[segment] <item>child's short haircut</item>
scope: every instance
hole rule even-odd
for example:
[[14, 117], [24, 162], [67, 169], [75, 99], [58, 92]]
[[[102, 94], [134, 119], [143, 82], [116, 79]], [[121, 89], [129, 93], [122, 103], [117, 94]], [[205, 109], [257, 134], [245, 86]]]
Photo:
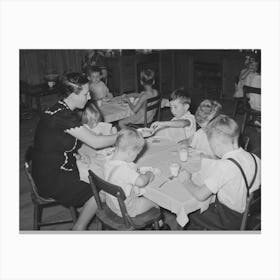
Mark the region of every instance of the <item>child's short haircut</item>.
[[93, 119], [97, 122], [95, 123], [97, 123], [101, 121], [102, 120], [102, 116], [100, 112], [95, 105], [91, 102], [89, 102], [82, 111], [79, 112], [79, 114], [81, 118], [81, 123], [84, 124], [88, 124], [92, 118]]
[[222, 105], [218, 102], [213, 100], [205, 99], [205, 100], [201, 102], [196, 111], [195, 116], [196, 122], [200, 125], [207, 123], [208, 123], [212, 120], [217, 116], [218, 116], [222, 108]]
[[191, 98], [189, 96], [188, 91], [183, 88], [179, 88], [175, 90], [174, 90], [171, 95], [171, 99], [174, 100], [178, 100], [183, 104], [189, 104], [190, 106], [191, 102]]
[[142, 70], [140, 74], [140, 81], [141, 81], [143, 85], [148, 85], [152, 86], [155, 82], [155, 73], [154, 71], [150, 69], [145, 69], [147, 70]]
[[225, 115], [219, 115], [213, 120], [209, 123], [206, 129], [206, 133], [208, 138], [210, 138], [214, 135], [220, 135], [228, 139], [233, 142], [237, 140], [239, 136], [240, 130], [239, 132], [239, 127], [235, 120], [231, 119], [229, 116]]
[[115, 144], [116, 148], [122, 151], [127, 151], [130, 149], [134, 150], [135, 151], [140, 152], [143, 148], [145, 144], [145, 141], [141, 134], [136, 130], [137, 129], [127, 127], [120, 130], [116, 139], [116, 143]]
[[100, 73], [101, 75], [101, 68], [97, 66], [92, 66], [94, 65], [90, 66], [87, 68], [87, 73], [89, 77], [92, 73]]

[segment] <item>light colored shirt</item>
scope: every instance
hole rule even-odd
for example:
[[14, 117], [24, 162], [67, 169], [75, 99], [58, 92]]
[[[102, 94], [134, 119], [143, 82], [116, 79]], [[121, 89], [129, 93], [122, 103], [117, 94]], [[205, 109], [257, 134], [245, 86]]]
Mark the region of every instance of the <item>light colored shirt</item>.
[[[220, 160], [207, 159], [203, 159], [201, 165], [201, 171], [192, 174], [192, 180], [199, 185], [205, 185], [213, 194], [217, 194], [219, 201], [231, 209], [241, 213], [245, 212], [247, 191], [244, 179], [240, 170], [235, 164], [227, 159], [232, 158], [236, 160], [240, 164], [243, 169], [249, 185], [251, 184], [255, 171], [255, 166], [254, 161], [250, 154], [241, 148], [240, 148], [227, 153]], [[257, 162], [257, 173], [254, 184], [250, 189], [250, 193], [256, 190], [260, 187], [261, 181], [261, 163], [259, 158], [254, 155]]]
[[194, 133], [193, 139], [192, 137], [191, 147], [198, 151], [203, 153], [205, 155], [210, 157], [215, 158], [215, 156], [209, 144], [209, 142], [205, 131], [201, 128]]
[[[135, 207], [135, 201], [137, 197], [134, 190], [134, 186], [137, 179], [140, 174], [138, 173], [137, 169], [137, 165], [132, 162], [130, 163], [124, 161], [118, 160], [108, 160], [104, 166], [104, 170], [105, 180], [122, 188], [126, 196], [125, 204], [128, 212], [132, 212]], [[111, 195], [106, 193], [106, 203], [110, 209], [116, 213], [117, 215], [122, 216], [117, 198]]]
[[166, 127], [159, 130], [156, 134], [158, 136], [164, 137], [176, 142], [178, 142], [186, 139], [190, 139], [194, 134], [196, 130], [196, 123], [195, 118], [188, 110], [184, 115], [179, 118], [173, 117], [172, 120], [189, 120], [190, 124], [187, 126], [183, 128]]
[[104, 82], [101, 81], [97, 83], [91, 83], [90, 86], [90, 91], [92, 91], [94, 96], [94, 99], [97, 100], [111, 97], [111, 93], [110, 95], [109, 90], [107, 87]]

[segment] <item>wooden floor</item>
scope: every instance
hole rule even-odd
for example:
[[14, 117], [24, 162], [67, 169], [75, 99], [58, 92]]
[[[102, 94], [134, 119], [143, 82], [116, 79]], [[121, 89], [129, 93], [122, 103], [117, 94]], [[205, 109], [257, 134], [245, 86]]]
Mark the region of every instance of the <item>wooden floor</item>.
[[[30, 196], [30, 188], [29, 183], [24, 172], [24, 154], [30, 144], [31, 146], [33, 142], [34, 132], [39, 118], [40, 117], [36, 116], [30, 120], [23, 120], [20, 124], [20, 184], [19, 188], [20, 196], [20, 220], [19, 229], [23, 231], [28, 230], [32, 230], [33, 218], [33, 205]], [[58, 219], [66, 218], [70, 218], [70, 212], [66, 209], [60, 206], [59, 206], [44, 210], [44, 214], [43, 218], [47, 221], [52, 221]], [[250, 144], [249, 146], [253, 151], [256, 147], [260, 147], [260, 133], [254, 129], [249, 128], [246, 132], [250, 138]], [[224, 100], [220, 102], [223, 104], [223, 110], [225, 114], [231, 115], [233, 110], [233, 102], [230, 100]], [[174, 215], [166, 211], [165, 216], [168, 224], [170, 225], [171, 229], [176, 230], [177, 228], [176, 220]], [[40, 230], [70, 230], [72, 225], [70, 224], [64, 224], [62, 225], [50, 226], [44, 227]], [[168, 108], [164, 108], [162, 115], [162, 120], [167, 120], [171, 118], [170, 112]], [[95, 230], [97, 225], [93, 222], [89, 225], [89, 230]], [[236, 120], [240, 123], [240, 117]]]

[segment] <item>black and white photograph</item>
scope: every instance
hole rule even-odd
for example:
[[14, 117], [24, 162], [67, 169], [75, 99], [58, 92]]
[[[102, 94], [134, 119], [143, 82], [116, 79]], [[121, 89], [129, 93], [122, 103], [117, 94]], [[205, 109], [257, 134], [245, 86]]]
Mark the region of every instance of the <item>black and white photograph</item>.
[[241, 231], [261, 231], [261, 49], [217, 50], [111, 49], [81, 50], [50, 50], [20, 50], [20, 230], [85, 230], [94, 231], [107, 230], [128, 231], [141, 230], [158, 231], [226, 230]]
[[0, 5], [0, 166], [0, 280], [64, 279], [69, 280], [133, 280], [200, 280], [204, 279], [219, 280], [229, 279], [280, 280], [280, 187], [280, 130], [280, 2], [276, 0], [171, 0], [59, 0], [55, 1], [1, 0]]

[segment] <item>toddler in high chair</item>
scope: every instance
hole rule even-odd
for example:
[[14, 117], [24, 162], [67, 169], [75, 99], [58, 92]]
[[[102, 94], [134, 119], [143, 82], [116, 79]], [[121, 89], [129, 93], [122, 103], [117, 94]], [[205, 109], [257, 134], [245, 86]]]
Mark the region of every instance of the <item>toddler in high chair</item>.
[[154, 122], [150, 127], [156, 130], [156, 135], [166, 137], [174, 141], [179, 142], [185, 140], [187, 140], [191, 138], [195, 132], [196, 128], [195, 117], [191, 114], [189, 110], [191, 99], [188, 94], [186, 90], [182, 88], [176, 90], [171, 94], [171, 98], [170, 105], [171, 113], [175, 116], [169, 121], [158, 121]]
[[[158, 91], [153, 88], [155, 81], [155, 73], [152, 69], [147, 69], [140, 72], [140, 82], [144, 89], [145, 90], [140, 93], [123, 94], [122, 98], [123, 102], [127, 103], [132, 111], [132, 115], [126, 118], [119, 121], [119, 127], [124, 128], [128, 123], [135, 124], [144, 124], [145, 101], [150, 98], [158, 96]], [[153, 119], [156, 112], [155, 110], [147, 111], [147, 122], [150, 123]]]
[[206, 133], [206, 129], [208, 125], [214, 118], [218, 116], [222, 108], [221, 104], [216, 101], [207, 99], [203, 101], [202, 101], [197, 109], [195, 114], [195, 118], [197, 123], [200, 127], [194, 134], [190, 142], [190, 154], [195, 153], [199, 154], [204, 157], [215, 158], [216, 158], [209, 144]]
[[[123, 189], [126, 196], [125, 204], [129, 215], [133, 217], [145, 212], [154, 207], [158, 207], [155, 203], [142, 196], [137, 196], [138, 189], [144, 188], [149, 182], [153, 180], [154, 176], [153, 172], [147, 171], [143, 174], [139, 173], [138, 170], [137, 165], [133, 162], [145, 145], [145, 141], [137, 130], [128, 127], [121, 130], [117, 137], [115, 145], [115, 151], [110, 160], [105, 163], [104, 168], [105, 180], [111, 183], [119, 186]], [[109, 194], [105, 193], [106, 197], [106, 203], [110, 209], [120, 216], [122, 216], [117, 198], [114, 197]]]
[[102, 80], [101, 82], [101, 70], [99, 67], [95, 66], [90, 66], [88, 69], [88, 78], [90, 87], [89, 87], [91, 95], [91, 99], [94, 100], [98, 100], [109, 99], [113, 97], [114, 96], [110, 93], [108, 88]]
[[210, 204], [208, 209], [204, 212], [197, 211], [189, 215], [189, 222], [185, 229], [194, 230], [239, 230], [241, 225], [242, 218], [246, 205], [246, 198], [248, 198], [250, 193], [256, 190], [260, 187], [261, 180], [260, 159], [255, 155], [249, 153], [242, 148], [238, 146], [239, 128], [237, 123], [232, 119], [225, 115], [219, 115], [207, 125], [206, 133], [209, 143], [214, 155], [219, 159], [209, 159], [205, 158], [201, 160], [201, 171], [191, 174], [185, 170], [180, 173], [178, 178], [183, 184], [186, 189], [199, 201], [205, 201], [215, 196], [215, 202]]

